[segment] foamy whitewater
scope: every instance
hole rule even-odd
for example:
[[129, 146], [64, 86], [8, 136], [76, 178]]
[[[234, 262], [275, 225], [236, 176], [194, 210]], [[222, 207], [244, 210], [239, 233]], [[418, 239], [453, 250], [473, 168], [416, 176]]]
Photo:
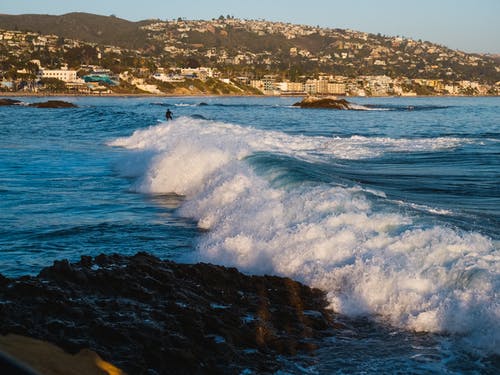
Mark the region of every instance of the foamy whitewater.
[[383, 192], [364, 191], [360, 186], [346, 187], [318, 184], [273, 183], [279, 176], [280, 170], [272, 170], [264, 176], [253, 170], [250, 156], [260, 153], [278, 153], [287, 156], [326, 162], [334, 158], [355, 159], [374, 157], [388, 151], [426, 151], [452, 149], [460, 144], [460, 140], [452, 138], [420, 139], [399, 139], [354, 137], [342, 138], [291, 136], [279, 132], [259, 130], [218, 122], [181, 118], [172, 122], [137, 131], [130, 137], [116, 139], [110, 144], [134, 150], [145, 167], [140, 170], [123, 170], [124, 174], [134, 174], [136, 191], [149, 194], [173, 193], [185, 196], [186, 200], [180, 209], [180, 214], [195, 219], [200, 227], [209, 231], [198, 245], [197, 260], [235, 266], [248, 272], [277, 274], [291, 277], [327, 291], [333, 310], [350, 316], [373, 315], [389, 319], [392, 324], [411, 330], [429, 332], [447, 332], [461, 334], [474, 345], [496, 351], [500, 346], [500, 308], [498, 298], [500, 266], [498, 252], [491, 239], [478, 233], [463, 231], [439, 225], [427, 227], [414, 223], [411, 218], [388, 208], [375, 212], [369, 195], [384, 196]]
[[[79, 252], [112, 251], [146, 250], [160, 256], [187, 262], [201, 261], [233, 266], [248, 273], [288, 276], [325, 291], [332, 308], [344, 317], [351, 328], [324, 343], [316, 364], [288, 369], [290, 373], [392, 373], [398, 371], [420, 373], [495, 373], [500, 369], [499, 240], [500, 174], [500, 102], [498, 98], [472, 99], [358, 99], [356, 104], [371, 111], [338, 111], [297, 109], [290, 106], [295, 99], [263, 98], [175, 98], [153, 101], [108, 99], [104, 103], [82, 98], [83, 107], [66, 119], [76, 130], [61, 137], [74, 140], [72, 152], [78, 160], [63, 167], [78, 174], [82, 187], [69, 188], [67, 207], [75, 202], [73, 194], [80, 194], [90, 209], [70, 209], [69, 217], [79, 223], [53, 231], [33, 225], [31, 241], [46, 246], [49, 259], [58, 257], [57, 244], [80, 242]], [[11, 231], [2, 246], [16, 255], [27, 241], [21, 231]], [[57, 130], [53, 130], [39, 149], [57, 154]], [[167, 106], [173, 109], [174, 121], [162, 121]], [[63, 203], [50, 215], [59, 218], [65, 207]]]

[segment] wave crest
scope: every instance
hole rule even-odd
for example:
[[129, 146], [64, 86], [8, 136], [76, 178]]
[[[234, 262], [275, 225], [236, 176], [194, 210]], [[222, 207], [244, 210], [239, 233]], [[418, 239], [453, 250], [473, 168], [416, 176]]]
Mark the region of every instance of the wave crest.
[[462, 140], [446, 138], [422, 139], [418, 140], [362, 137], [338, 138], [293, 136], [278, 132], [256, 130], [235, 125], [183, 118], [172, 122], [137, 131], [132, 136], [114, 140], [110, 145], [125, 147], [150, 157], [135, 187], [140, 191], [150, 193], [179, 193], [188, 197], [178, 212], [184, 216], [194, 218], [202, 228], [209, 230], [198, 243], [197, 259], [238, 267], [243, 270], [259, 274], [270, 273], [289, 276], [325, 290], [334, 309], [343, 314], [383, 316], [396, 326], [418, 331], [449, 332], [462, 335], [475, 346], [498, 352], [500, 308], [496, 296], [500, 283], [500, 266], [498, 250], [490, 239], [477, 233], [465, 233], [439, 225], [424, 227], [416, 224], [410, 218], [395, 212], [375, 210], [371, 200], [371, 193], [357, 187], [333, 187], [327, 184], [299, 184], [292, 187], [273, 187], [264, 177], [257, 175], [244, 157], [260, 151], [287, 154], [299, 158], [344, 157], [348, 158], [371, 157], [384, 152], [417, 151], [456, 147]]

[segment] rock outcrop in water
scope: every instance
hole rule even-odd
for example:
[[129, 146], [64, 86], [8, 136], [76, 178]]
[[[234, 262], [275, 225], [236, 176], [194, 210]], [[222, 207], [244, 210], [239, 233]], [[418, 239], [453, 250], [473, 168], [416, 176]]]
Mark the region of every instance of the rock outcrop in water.
[[22, 102], [20, 100], [14, 99], [4, 98], [0, 98], [0, 106], [15, 105], [20, 105]]
[[180, 264], [161, 260], [146, 253], [139, 253], [131, 257], [116, 255], [101, 255], [94, 258], [83, 256], [79, 262], [71, 264], [66, 260], [54, 262], [53, 266], [43, 269], [37, 277], [6, 278], [0, 275], [0, 334], [13, 333], [49, 341], [73, 354], [87, 348], [130, 374], [239, 374], [246, 369], [259, 374], [273, 373], [280, 369], [279, 355], [285, 356], [313, 352], [320, 338], [333, 334], [333, 329], [341, 326], [334, 322], [332, 312], [326, 309], [327, 303], [323, 292], [303, 285], [290, 279], [270, 276], [246, 276], [235, 269], [207, 264]]
[[17, 105], [21, 104], [21, 101], [13, 99], [5, 98], [0, 98], [0, 106], [6, 106]]
[[32, 107], [41, 108], [74, 108], [78, 106], [69, 102], [58, 100], [49, 100], [45, 102], [38, 102], [27, 104], [19, 100], [6, 98], [0, 98], [0, 106], [24, 105]]
[[319, 97], [309, 96], [300, 101], [292, 105], [297, 106], [303, 108], [322, 108], [331, 109], [346, 110], [353, 109], [348, 101], [344, 99], [339, 99], [336, 97], [328, 96], [330, 97]]
[[73, 108], [77, 107], [76, 105], [72, 103], [59, 100], [49, 100], [45, 102], [32, 103], [29, 105], [30, 107], [43, 108]]

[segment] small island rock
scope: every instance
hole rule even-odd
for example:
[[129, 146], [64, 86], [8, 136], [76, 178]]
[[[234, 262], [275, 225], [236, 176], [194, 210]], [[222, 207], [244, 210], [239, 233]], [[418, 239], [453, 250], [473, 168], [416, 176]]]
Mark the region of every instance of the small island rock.
[[15, 105], [19, 105], [21, 102], [18, 100], [6, 98], [0, 98], [0, 106], [6, 106]]
[[49, 100], [45, 102], [33, 103], [28, 106], [39, 108], [73, 108], [77, 107], [76, 105], [72, 103], [59, 100]]
[[300, 101], [292, 105], [297, 106], [303, 108], [322, 108], [331, 109], [346, 110], [353, 109], [348, 101], [344, 99], [339, 99], [335, 96], [321, 97], [309, 96]]

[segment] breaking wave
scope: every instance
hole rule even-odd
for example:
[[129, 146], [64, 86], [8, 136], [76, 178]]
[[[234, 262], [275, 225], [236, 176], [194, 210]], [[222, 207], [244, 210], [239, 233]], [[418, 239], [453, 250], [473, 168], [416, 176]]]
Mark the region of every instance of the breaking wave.
[[374, 158], [389, 152], [413, 152], [451, 150], [465, 141], [457, 138], [401, 139], [356, 136], [341, 138], [300, 136], [190, 118], [180, 118], [171, 122], [136, 131], [131, 136], [117, 139], [108, 144], [134, 150], [119, 166], [121, 174], [137, 178], [132, 189], [147, 194], [175, 193], [186, 197], [178, 213], [196, 220], [200, 228], [209, 230], [199, 240], [195, 259], [233, 266], [245, 271], [259, 274], [270, 273], [289, 276], [326, 291], [332, 307], [338, 312], [352, 316], [366, 315], [383, 319], [398, 327], [416, 331], [458, 334], [472, 347], [498, 353], [500, 345], [500, 308], [498, 298], [500, 266], [497, 244], [487, 237], [478, 233], [461, 231], [449, 226], [419, 223], [395, 210], [377, 208], [372, 198], [385, 199], [383, 192], [368, 191], [357, 186], [342, 187], [324, 183], [296, 183], [277, 187], [270, 183], [269, 176], [259, 175], [247, 158], [258, 152], [286, 155], [299, 159], [326, 162], [336, 159], [353, 159]]

